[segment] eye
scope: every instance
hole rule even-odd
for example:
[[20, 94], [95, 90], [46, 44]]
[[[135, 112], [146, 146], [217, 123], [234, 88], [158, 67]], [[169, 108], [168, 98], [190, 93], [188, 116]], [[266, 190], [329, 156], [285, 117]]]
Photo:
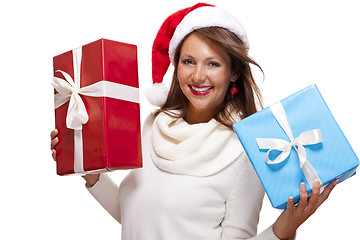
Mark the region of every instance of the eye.
[[182, 59], [182, 63], [186, 65], [194, 65], [194, 62], [192, 60], [188, 59], [184, 59], [183, 61]]
[[219, 63], [215, 61], [211, 61], [209, 64], [210, 67], [218, 67], [221, 65]]

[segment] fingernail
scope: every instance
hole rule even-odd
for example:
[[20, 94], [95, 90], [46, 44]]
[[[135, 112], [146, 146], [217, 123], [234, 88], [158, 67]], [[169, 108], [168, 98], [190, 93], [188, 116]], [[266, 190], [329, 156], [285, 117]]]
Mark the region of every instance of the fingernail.
[[288, 201], [290, 202], [288, 203], [293, 203], [294, 201], [294, 199], [291, 195], [291, 197], [289, 197]]
[[300, 186], [300, 190], [304, 192], [306, 191], [306, 187], [304, 182], [302, 182]]
[[319, 179], [316, 179], [313, 184], [314, 189], [315, 188], [319, 188], [320, 187], [320, 183]]

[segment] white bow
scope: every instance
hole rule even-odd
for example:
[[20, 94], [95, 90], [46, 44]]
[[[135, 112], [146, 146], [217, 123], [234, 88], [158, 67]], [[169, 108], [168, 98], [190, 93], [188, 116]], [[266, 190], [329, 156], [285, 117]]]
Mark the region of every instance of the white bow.
[[57, 77], [53, 77], [51, 82], [54, 87], [58, 92], [58, 94], [55, 94], [55, 108], [57, 108], [64, 104], [70, 100], [66, 118], [66, 124], [68, 128], [76, 130], [82, 130], [82, 125], [87, 123], [89, 117], [87, 112], [83, 101], [80, 95], [95, 97], [107, 97], [137, 103], [139, 103], [139, 92], [138, 88], [133, 87], [125, 85], [102, 80], [93, 84], [80, 88], [72, 78], [69, 74], [60, 70], [55, 71], [60, 72], [65, 78], [65, 80]]
[[86, 124], [89, 118], [83, 101], [80, 96], [80, 94], [88, 95], [80, 88], [79, 89], [72, 78], [69, 74], [60, 70], [55, 71], [60, 73], [64, 76], [66, 80], [57, 77], [53, 77], [51, 82], [54, 87], [57, 91], [59, 95], [55, 97], [55, 108], [59, 107], [65, 103], [70, 100], [66, 118], [66, 126], [71, 129], [78, 130], [82, 130], [82, 124]]
[[[273, 104], [270, 108], [277, 121], [286, 134], [289, 138], [290, 142], [286, 141], [282, 139], [268, 138], [256, 138], [258, 145], [259, 149], [269, 149], [266, 154], [265, 158], [266, 164], [278, 164], [282, 162], [287, 159], [291, 152], [293, 146], [298, 153], [300, 166], [309, 185], [311, 185], [316, 179], [320, 180], [315, 170], [309, 162], [307, 161], [306, 152], [304, 145], [310, 145], [317, 144], [322, 142], [322, 137], [320, 129], [316, 129], [303, 132], [298, 137], [294, 139], [289, 123], [287, 119], [285, 111], [281, 103]], [[277, 150], [281, 152], [273, 161], [269, 159], [269, 155], [272, 150]]]

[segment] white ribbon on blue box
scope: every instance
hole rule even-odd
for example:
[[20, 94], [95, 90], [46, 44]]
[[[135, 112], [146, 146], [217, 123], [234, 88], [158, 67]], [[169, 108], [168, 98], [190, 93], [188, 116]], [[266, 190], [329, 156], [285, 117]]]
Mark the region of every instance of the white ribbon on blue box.
[[316, 85], [311, 85], [287, 98], [244, 119], [233, 125], [234, 129], [240, 140], [274, 208], [285, 209], [288, 197], [293, 196], [296, 203], [299, 199], [299, 187], [302, 181], [306, 184], [307, 192], [311, 193], [311, 185], [314, 180], [319, 179], [323, 186], [336, 179], [342, 181], [355, 174], [359, 161], [353, 150], [338, 125], [321, 95]]

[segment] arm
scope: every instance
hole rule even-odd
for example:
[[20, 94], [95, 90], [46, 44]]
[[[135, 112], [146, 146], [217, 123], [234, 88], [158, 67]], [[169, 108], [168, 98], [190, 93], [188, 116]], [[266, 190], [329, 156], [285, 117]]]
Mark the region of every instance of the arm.
[[226, 203], [227, 210], [222, 224], [223, 230], [223, 239], [243, 239], [264, 240], [295, 239], [297, 228], [309, 218], [328, 197], [338, 181], [331, 182], [320, 195], [320, 187], [317, 181], [313, 183], [311, 196], [309, 198], [303, 184], [300, 187], [300, 199], [298, 205], [294, 207], [294, 199], [290, 196], [286, 208], [278, 218], [275, 223], [260, 234], [256, 235], [258, 221], [264, 195], [264, 191], [258, 178], [247, 157], [245, 155], [244, 159], [239, 160], [244, 162], [243, 167], [239, 171], [240, 176], [236, 182], [237, 182]]
[[[96, 200], [108, 211], [110, 215], [114, 218], [121, 224], [121, 212], [120, 203], [119, 186], [114, 183], [106, 174], [101, 174], [98, 181], [96, 177], [92, 177], [92, 175], [88, 175], [84, 176], [84, 177], [87, 182], [86, 186], [89, 191]], [[142, 140], [149, 139], [148, 137], [152, 128], [153, 123], [155, 118], [153, 114], [150, 114], [146, 119], [144, 123], [143, 130]], [[93, 185], [92, 184], [93, 182], [97, 182]]]
[[87, 182], [86, 186], [88, 190], [91, 194], [109, 214], [121, 224], [120, 198], [119, 200], [119, 187], [105, 174], [100, 174], [99, 178], [95, 184], [93, 186], [89, 187]]
[[86, 181], [86, 187], [89, 188], [91, 187], [99, 180], [100, 174], [88, 174], [84, 176], [82, 176]]
[[[85, 185], [94, 198], [109, 212], [111, 216], [115, 218], [121, 224], [120, 203], [118, 190], [118, 186], [105, 174], [88, 174], [82, 177], [87, 181]], [[56, 145], [58, 141], [57, 135], [59, 130], [55, 129], [50, 134], [51, 139], [51, 143], [50, 148], [52, 151], [52, 156], [55, 162], [56, 160]]]

